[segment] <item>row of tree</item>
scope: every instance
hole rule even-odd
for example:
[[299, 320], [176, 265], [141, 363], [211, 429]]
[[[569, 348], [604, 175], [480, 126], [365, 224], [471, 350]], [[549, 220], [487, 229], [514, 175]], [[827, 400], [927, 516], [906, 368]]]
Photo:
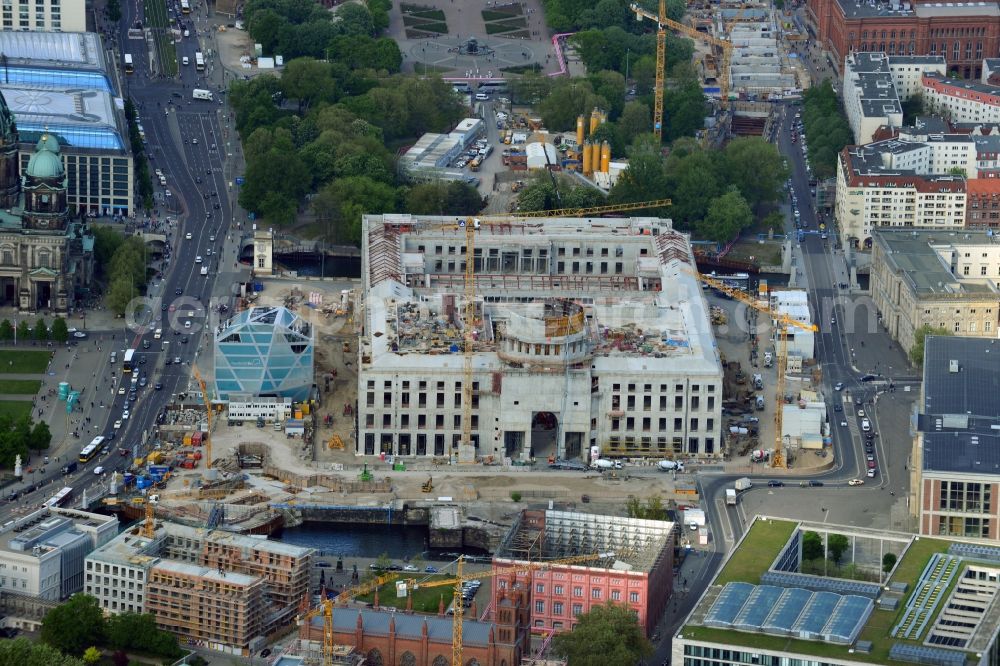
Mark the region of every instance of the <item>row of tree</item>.
[[853, 142], [852, 132], [843, 113], [842, 108], [828, 78], [821, 84], [808, 89], [803, 96], [802, 122], [807, 141], [809, 162], [815, 176], [819, 179], [829, 178], [835, 175], [838, 156], [845, 146]]
[[135, 172], [139, 196], [145, 209], [150, 210], [153, 206], [153, 187], [149, 169], [149, 165], [141, 135], [138, 128], [138, 115], [134, 104], [129, 97], [125, 102], [124, 108], [128, 127], [129, 138], [133, 156]]
[[106, 305], [117, 315], [123, 315], [129, 303], [144, 291], [148, 278], [148, 264], [146, 247], [140, 236], [124, 236], [115, 230], [108, 227], [96, 227], [94, 231], [95, 241], [95, 264], [99, 270], [99, 274], [106, 284]]
[[37, 320], [33, 328], [26, 320], [21, 320], [16, 327], [7, 319], [0, 321], [0, 341], [6, 342], [18, 340], [25, 341], [31, 340], [42, 341], [51, 340], [65, 344], [69, 337], [69, 330], [65, 319], [57, 317], [53, 321], [51, 328], [46, 324], [44, 319]]
[[11, 469], [15, 466], [16, 456], [21, 456], [23, 462], [27, 460], [31, 451], [42, 451], [48, 449], [51, 442], [51, 433], [47, 424], [43, 422], [33, 423], [29, 417], [25, 416], [17, 418], [10, 415], [0, 415], [0, 467]]
[[519, 208], [526, 211], [553, 210], [558, 208], [595, 206], [607, 203], [632, 203], [669, 198], [673, 201], [671, 208], [654, 213], [672, 218], [677, 228], [692, 231], [702, 238], [726, 243], [749, 227], [783, 196], [782, 185], [788, 174], [781, 157], [774, 145], [756, 137], [736, 138], [720, 151], [705, 151], [692, 139], [681, 139], [672, 144], [668, 157], [664, 158], [652, 135], [639, 135], [627, 150], [630, 163], [606, 199], [601, 193], [567, 178], [558, 179], [558, 194], [550, 178], [532, 179], [519, 196]]
[[76, 594], [67, 601], [49, 611], [43, 619], [40, 637], [42, 642], [63, 653], [70, 655], [83, 655], [96, 646], [105, 646], [114, 650], [144, 652], [176, 660], [183, 654], [174, 635], [156, 628], [154, 617], [148, 614], [126, 613], [106, 617], [95, 598], [85, 594]]
[[[642, 30], [630, 8], [632, 0], [599, 0], [595, 3], [587, 0], [542, 0], [547, 24], [556, 32], [580, 31], [596, 28], [616, 27], [635, 32]], [[667, 0], [666, 5], [667, 17], [675, 21], [681, 21], [687, 8], [684, 0]], [[647, 9], [655, 13], [657, 9], [657, 2], [648, 1], [641, 4]]]
[[261, 44], [265, 54], [283, 55], [287, 61], [304, 56], [323, 58], [334, 41], [341, 37], [373, 37], [388, 28], [390, 0], [366, 0], [362, 3], [346, 3], [339, 6], [334, 13], [317, 2], [303, 2], [295, 0], [249, 0], [244, 7], [244, 16], [248, 31], [255, 41]]

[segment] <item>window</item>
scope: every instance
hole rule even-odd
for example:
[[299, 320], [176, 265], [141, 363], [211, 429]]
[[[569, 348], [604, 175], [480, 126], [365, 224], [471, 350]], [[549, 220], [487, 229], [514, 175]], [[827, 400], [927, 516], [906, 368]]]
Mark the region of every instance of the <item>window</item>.
[[582, 587], [574, 587], [573, 590], [573, 596], [578, 597], [582, 597], [583, 595], [583, 591]]
[[582, 604], [573, 604], [572, 607], [572, 612], [573, 616], [578, 616], [582, 614], [583, 610]]
[[618, 590], [612, 590], [610, 593], [610, 597], [612, 601], [620, 601], [621, 599], [621, 592]]
[[591, 598], [594, 599], [601, 599], [602, 597], [602, 592], [600, 588], [592, 588], [591, 593]]
[[545, 588], [544, 584], [540, 583], [536, 585], [536, 592], [539, 594], [544, 594]]
[[565, 592], [563, 586], [559, 585], [554, 585], [553, 593], [556, 595], [561, 595]]
[[544, 610], [545, 606], [544, 601], [539, 600], [535, 602], [535, 612], [538, 613], [542, 613], [546, 612]]
[[552, 613], [554, 615], [563, 615], [564, 611], [564, 607], [563, 603], [559, 602], [553, 602]]
[[639, 593], [634, 591], [629, 593], [629, 599], [630, 603], [639, 603]]

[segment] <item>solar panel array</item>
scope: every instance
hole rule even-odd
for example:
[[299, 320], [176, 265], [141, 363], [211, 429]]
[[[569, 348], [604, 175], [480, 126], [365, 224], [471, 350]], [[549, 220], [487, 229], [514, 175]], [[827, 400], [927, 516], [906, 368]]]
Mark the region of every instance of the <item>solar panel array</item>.
[[953, 578], [959, 572], [961, 557], [936, 553], [929, 559], [913, 592], [907, 601], [907, 605], [901, 618], [891, 633], [892, 637], [917, 640], [922, 636], [925, 629]]
[[799, 587], [814, 591], [828, 591], [843, 595], [859, 595], [868, 597], [873, 599], [879, 596], [881, 589], [878, 583], [831, 578], [793, 572], [784, 572], [771, 570], [764, 573], [761, 577], [762, 584], [784, 587]]
[[964, 666], [966, 662], [966, 656], [963, 652], [902, 643], [896, 643], [890, 648], [889, 659], [899, 661], [921, 664], [926, 664], [930, 666]]
[[974, 559], [983, 561], [1000, 562], [1000, 547], [981, 545], [966, 543], [954, 543], [949, 546], [948, 552], [952, 555], [968, 557]]
[[762, 633], [843, 644], [852, 644], [874, 608], [872, 600], [863, 596], [837, 594], [825, 591], [815, 592], [800, 588], [786, 588], [768, 585], [757, 586], [741, 582], [732, 582], [725, 586], [705, 616], [704, 625], [712, 627]]

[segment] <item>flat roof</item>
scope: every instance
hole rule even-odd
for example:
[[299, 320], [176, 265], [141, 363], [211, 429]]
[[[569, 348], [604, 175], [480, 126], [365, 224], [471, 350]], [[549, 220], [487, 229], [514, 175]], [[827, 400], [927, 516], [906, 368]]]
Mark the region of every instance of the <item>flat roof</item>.
[[259, 577], [235, 572], [216, 569], [174, 560], [161, 560], [150, 568], [152, 569], [184, 575], [196, 576], [213, 581], [237, 585], [248, 586], [265, 579]]
[[[934, 640], [934, 635], [947, 636], [954, 616], [967, 610], [966, 601], [953, 598], [957, 584], [968, 568], [1000, 571], [1000, 548], [985, 546], [972, 540], [929, 538], [906, 533], [829, 524], [800, 522], [756, 516], [676, 635], [676, 639], [820, 657], [838, 663], [888, 663], [890, 650], [899, 655], [921, 648], [937, 660], [922, 663], [948, 663], [951, 658], [986, 650], [995, 637], [1000, 611], [991, 601], [1000, 589], [994, 577], [991, 592], [983, 592], [984, 601], [966, 615], [961, 637], [952, 642]], [[800, 572], [801, 535], [808, 532], [845, 535], [850, 541], [854, 566], [875, 576], [871, 582]], [[881, 576], [882, 554], [889, 552], [897, 555], [897, 563], [887, 576]], [[835, 623], [837, 610], [844, 611]]]
[[69, 89], [39, 84], [22, 84], [16, 85], [0, 83], [0, 92], [14, 116], [22, 142], [31, 142], [32, 137], [47, 131], [58, 138], [61, 144], [76, 147], [124, 151], [126, 145], [118, 126], [118, 118], [120, 99], [107, 92], [95, 89]]
[[2, 31], [0, 35], [0, 51], [6, 59], [6, 66], [21, 66], [35, 68], [67, 69], [77, 71], [107, 72], [108, 67], [100, 37], [96, 33], [86, 32], [52, 32]]
[[943, 84], [966, 90], [994, 96], [1000, 95], [1000, 87], [982, 83], [974, 80], [957, 79], [944, 76], [935, 72], [923, 72], [924, 77], [938, 81]]
[[999, 239], [987, 231], [964, 230], [959, 232], [951, 232], [939, 230], [911, 230], [875, 228], [872, 232], [873, 241], [883, 247], [883, 254], [892, 271], [901, 274], [918, 296], [959, 298], [963, 296], [980, 297], [986, 293], [1000, 294], [990, 279], [977, 276], [963, 277], [955, 276], [942, 255], [951, 247], [985, 247], [996, 246], [1000, 252]]
[[925, 471], [954, 472], [976, 474], [1000, 474], [1000, 413], [997, 409], [997, 396], [1000, 392], [1000, 344], [996, 339], [944, 336], [931, 336], [926, 339], [923, 374], [923, 405], [918, 424], [922, 433], [923, 467]]
[[249, 548], [271, 553], [301, 558], [314, 554], [316, 549], [291, 544], [266, 538], [239, 534], [222, 530], [215, 530], [208, 532], [201, 528], [194, 528], [179, 523], [165, 522], [166, 533], [172, 536], [181, 536], [214, 543], [221, 543], [243, 548]]
[[913, 10], [905, 9], [903, 3], [900, 3], [898, 9], [894, 9], [889, 3], [883, 2], [875, 2], [851, 0], [837, 0], [837, 4], [846, 18], [894, 17], [900, 17], [904, 18], [914, 16]]

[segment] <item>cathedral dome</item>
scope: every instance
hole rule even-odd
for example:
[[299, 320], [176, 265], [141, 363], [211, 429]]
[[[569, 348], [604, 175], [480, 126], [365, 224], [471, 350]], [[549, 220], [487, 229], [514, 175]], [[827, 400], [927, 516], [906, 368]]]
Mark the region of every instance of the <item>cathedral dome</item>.
[[39, 179], [61, 178], [64, 174], [64, 168], [59, 153], [60, 149], [58, 140], [53, 136], [45, 132], [36, 145], [36, 149], [28, 163], [25, 174], [28, 177]]

